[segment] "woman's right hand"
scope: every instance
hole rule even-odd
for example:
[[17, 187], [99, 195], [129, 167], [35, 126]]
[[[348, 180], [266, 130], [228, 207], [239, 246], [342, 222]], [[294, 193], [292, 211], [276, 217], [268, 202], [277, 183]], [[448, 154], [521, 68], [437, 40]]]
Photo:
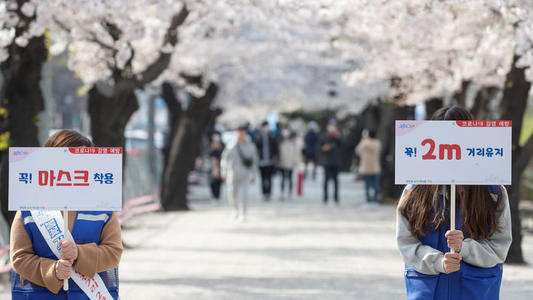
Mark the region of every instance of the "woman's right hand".
[[450, 273], [456, 272], [460, 270], [460, 265], [462, 258], [460, 254], [456, 253], [449, 252], [444, 254], [444, 258], [443, 265], [445, 273], [449, 274]]
[[65, 260], [61, 259], [56, 262], [55, 266], [55, 270], [56, 276], [59, 280], [64, 280], [69, 278], [73, 270], [72, 265], [73, 262], [69, 260]]

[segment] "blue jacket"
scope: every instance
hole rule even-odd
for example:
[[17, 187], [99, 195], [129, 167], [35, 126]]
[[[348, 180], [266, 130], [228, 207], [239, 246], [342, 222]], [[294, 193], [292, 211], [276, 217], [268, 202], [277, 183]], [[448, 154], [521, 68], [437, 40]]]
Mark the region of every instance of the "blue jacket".
[[[474, 266], [463, 261], [459, 271], [449, 274], [427, 275], [416, 271], [412, 266], [406, 265], [405, 270], [405, 281], [408, 300], [498, 300], [500, 291], [503, 270], [503, 266], [499, 264], [491, 268], [482, 268]], [[444, 253], [450, 252], [445, 235], [446, 231], [449, 230], [449, 224], [440, 226], [437, 230], [428, 231], [420, 240], [422, 244], [427, 245]], [[457, 228], [462, 228], [460, 209], [456, 209], [456, 220]], [[497, 186], [488, 186], [490, 192], [501, 194]]]
[[[21, 282], [20, 277], [14, 270], [11, 275], [12, 293], [12, 300], [57, 300], [61, 299], [78, 300], [84, 300], [88, 299], [84, 292], [76, 285], [72, 279], [69, 280], [69, 291], [60, 290], [59, 294], [54, 294], [44, 287], [42, 287], [25, 280]], [[89, 211], [84, 211], [82, 219], [79, 213], [72, 229], [72, 236], [77, 244], [95, 243], [100, 244], [101, 233], [105, 225], [111, 218], [113, 212]], [[32, 243], [34, 253], [38, 256], [53, 259], [57, 259], [48, 246], [34, 222], [31, 221], [24, 224], [25, 228]], [[103, 272], [99, 273], [113, 299], [118, 299], [118, 271], [116, 268]], [[32, 215], [28, 211], [22, 211], [21, 215], [23, 219]], [[87, 217], [89, 215], [95, 217]]]

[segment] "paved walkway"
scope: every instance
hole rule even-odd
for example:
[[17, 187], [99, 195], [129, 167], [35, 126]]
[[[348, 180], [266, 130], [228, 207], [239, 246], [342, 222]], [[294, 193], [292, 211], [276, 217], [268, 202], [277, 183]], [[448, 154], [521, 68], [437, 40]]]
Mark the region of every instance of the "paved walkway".
[[[396, 249], [394, 234], [394, 208], [390, 206], [369, 207], [362, 202], [361, 187], [353, 182], [351, 176], [343, 176], [342, 183], [341, 205], [323, 205], [320, 201], [320, 189], [308, 182], [306, 198], [283, 202], [275, 201], [268, 203], [253, 200], [246, 224], [232, 221], [230, 211], [225, 203], [217, 204], [206, 201], [194, 201], [194, 211], [185, 213], [162, 213], [146, 215], [132, 221], [124, 233], [125, 242], [134, 247], [124, 253], [120, 269], [122, 299], [262, 299], [404, 299], [404, 291], [401, 259]], [[525, 300], [533, 299], [533, 267], [506, 266], [502, 299]], [[526, 236], [524, 250], [529, 261], [533, 263], [533, 236]], [[207, 191], [203, 189], [195, 189], [193, 194], [201, 198]]]
[[[243, 224], [232, 221], [226, 204], [197, 203], [193, 212], [160, 214], [143, 217], [135, 221], [135, 227], [125, 231], [125, 240], [136, 247], [124, 254], [121, 270], [122, 295], [124, 299], [353, 299], [403, 299], [404, 295], [401, 259], [396, 249], [394, 234], [394, 208], [390, 206], [369, 207], [362, 202], [361, 187], [352, 182], [351, 176], [345, 176], [342, 181], [343, 191], [341, 206], [330, 204], [326, 206], [320, 202], [320, 189], [316, 187], [309, 188], [306, 198], [283, 202], [275, 201], [268, 203], [253, 201], [248, 221]], [[506, 266], [502, 299], [533, 299], [533, 267]], [[527, 236], [524, 252], [529, 255], [528, 259], [533, 262], [533, 237]]]

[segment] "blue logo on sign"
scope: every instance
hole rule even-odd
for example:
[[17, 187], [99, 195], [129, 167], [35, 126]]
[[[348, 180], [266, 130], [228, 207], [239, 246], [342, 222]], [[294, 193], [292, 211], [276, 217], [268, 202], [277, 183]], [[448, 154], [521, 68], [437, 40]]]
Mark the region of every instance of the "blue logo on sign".
[[16, 150], [12, 153], [16, 156], [22, 155], [26, 155], [28, 154], [27, 151], [21, 150]]
[[400, 129], [407, 129], [414, 128], [415, 126], [414, 124], [400, 123], [399, 126]]

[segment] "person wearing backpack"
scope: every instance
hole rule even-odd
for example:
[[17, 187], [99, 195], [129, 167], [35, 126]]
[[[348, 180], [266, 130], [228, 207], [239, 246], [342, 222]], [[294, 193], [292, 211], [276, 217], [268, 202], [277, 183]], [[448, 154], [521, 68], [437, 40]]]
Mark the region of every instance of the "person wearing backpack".
[[[408, 300], [498, 300], [503, 274], [503, 264], [512, 241], [511, 220], [508, 195], [504, 186], [467, 185], [457, 185], [457, 194], [456, 222], [458, 230], [450, 230], [450, 187], [433, 185], [407, 185], [400, 199], [397, 212], [397, 228], [396, 235], [398, 247], [405, 263], [405, 283]], [[464, 109], [455, 106], [450, 108], [443, 108], [435, 113], [432, 120], [473, 120], [472, 115]]]
[[258, 156], [255, 144], [251, 142], [248, 135], [247, 126], [240, 126], [237, 131], [237, 141], [234, 146], [226, 149], [223, 154], [221, 166], [223, 177], [226, 180], [228, 197], [230, 203], [234, 208], [234, 218], [245, 222], [247, 210], [248, 192], [249, 187], [255, 180], [257, 176], [258, 164]]

